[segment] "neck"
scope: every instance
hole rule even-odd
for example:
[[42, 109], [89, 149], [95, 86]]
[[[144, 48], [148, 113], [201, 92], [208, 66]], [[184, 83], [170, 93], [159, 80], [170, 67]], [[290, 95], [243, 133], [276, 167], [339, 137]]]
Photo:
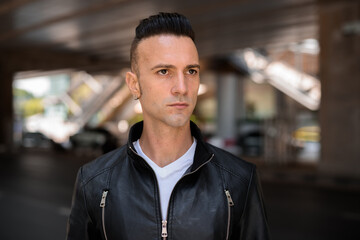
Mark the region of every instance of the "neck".
[[144, 120], [144, 124], [142, 134], [140, 138], [140, 144], [143, 151], [149, 158], [159, 166], [163, 167], [173, 162], [182, 156], [191, 147], [193, 140], [191, 134], [190, 126], [190, 122], [183, 126], [174, 128], [169, 126], [154, 126], [154, 124], [146, 123]]

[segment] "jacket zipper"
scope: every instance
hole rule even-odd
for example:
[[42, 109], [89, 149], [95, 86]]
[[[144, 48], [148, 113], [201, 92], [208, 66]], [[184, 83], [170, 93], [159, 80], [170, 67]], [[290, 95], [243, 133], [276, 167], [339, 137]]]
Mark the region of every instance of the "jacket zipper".
[[231, 207], [235, 206], [234, 205], [234, 203], [231, 197], [229, 190], [225, 190], [225, 194], [227, 199], [228, 207], [228, 218], [227, 225], [226, 240], [228, 240], [230, 231], [230, 227], [231, 215]]
[[[168, 237], [167, 228], [167, 220], [163, 220], [162, 219], [161, 234], [161, 238], [164, 240]], [[144, 160], [144, 163], [151, 169], [152, 173], [157, 185], [157, 189], [159, 193], [159, 185], [155, 174], [150, 165]], [[144, 159], [131, 147], [129, 147], [131, 151], [142, 159]], [[161, 208], [160, 195], [159, 197], [159, 199], [160, 211], [159, 209], [160, 215], [160, 219], [162, 215]], [[167, 217], [165, 218], [167, 219]]]
[[[196, 172], [203, 166], [209, 162], [211, 161], [214, 156], [214, 154], [212, 154], [212, 156], [205, 162], [198, 167], [198, 168], [193, 171], [183, 175], [176, 183], [174, 186], [174, 187], [171, 193], [169, 201], [169, 206], [172, 198], [173, 192], [178, 183], [185, 177], [192, 174]], [[166, 240], [167, 234], [167, 222], [165, 219], [163, 222], [163, 226], [162, 230], [166, 235], [166, 237], [163, 237], [163, 240]], [[167, 215], [168, 217], [168, 213], [167, 211]], [[167, 217], [166, 218], [167, 220]]]
[[161, 238], [162, 236], [163, 240], [166, 240], [167, 236], [168, 236], [167, 231], [167, 222], [168, 221], [164, 220], [162, 222], [162, 229]]
[[[178, 180], [174, 186], [173, 190], [174, 190], [179, 181], [183, 179], [186, 176], [196, 172], [203, 166], [209, 162], [211, 161], [214, 156], [214, 154], [212, 154], [210, 158], [205, 162], [198, 167], [198, 168], [191, 172], [184, 175]], [[167, 227], [167, 220], [162, 220], [162, 229], [161, 236], [163, 240], [166, 240], [168, 236]], [[141, 158], [143, 158], [131, 147], [129, 147], [132, 152]], [[170, 205], [170, 202], [172, 197], [172, 193], [171, 193], [168, 206]], [[147, 163], [144, 159], [144, 161], [148, 166], [151, 170], [151, 166], [147, 164]], [[158, 181], [157, 183], [156, 175], [155, 177], [157, 184], [158, 189], [159, 191]], [[161, 210], [161, 206], [160, 208], [160, 216], [162, 216]], [[155, 175], [154, 171], [152, 169], [153, 175]], [[167, 219], [168, 217], [168, 212], [166, 218]], [[159, 203], [160, 201], [160, 196], [159, 198]], [[161, 205], [161, 203], [159, 204]]]
[[108, 240], [105, 227], [105, 211], [106, 199], [108, 192], [108, 190], [104, 190], [102, 194], [101, 203], [100, 201], [100, 206], [102, 209], [102, 226], [105, 239], [106, 240]]

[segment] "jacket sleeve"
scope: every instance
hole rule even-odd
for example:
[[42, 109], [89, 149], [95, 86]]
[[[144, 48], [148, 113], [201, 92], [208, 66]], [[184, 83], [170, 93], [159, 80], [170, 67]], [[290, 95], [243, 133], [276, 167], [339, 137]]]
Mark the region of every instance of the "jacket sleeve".
[[263, 200], [263, 196], [261, 187], [257, 172], [254, 166], [253, 170], [248, 189], [247, 198], [242, 218], [241, 219], [241, 229], [240, 240], [269, 240], [270, 237], [266, 213]]
[[82, 182], [82, 168], [79, 169], [77, 176], [73, 196], [72, 202], [71, 211], [68, 221], [67, 228], [66, 240], [89, 240], [94, 239], [93, 236], [96, 235], [94, 225], [91, 220], [88, 214], [87, 209], [85, 196], [84, 189]]

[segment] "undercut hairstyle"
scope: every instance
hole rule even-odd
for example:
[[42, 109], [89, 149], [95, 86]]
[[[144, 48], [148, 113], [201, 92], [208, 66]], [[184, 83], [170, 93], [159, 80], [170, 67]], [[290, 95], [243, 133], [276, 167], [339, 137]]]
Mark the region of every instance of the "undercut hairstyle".
[[141, 20], [135, 31], [136, 34], [131, 46], [130, 55], [131, 70], [139, 76], [139, 73], [137, 63], [138, 58], [137, 49], [139, 43], [144, 39], [154, 36], [163, 34], [167, 34], [179, 36], [185, 36], [191, 38], [195, 43], [195, 35], [190, 23], [188, 19], [184, 16], [180, 14], [176, 13], [168, 13], [160, 12], [159, 14], [151, 16], [145, 19]]

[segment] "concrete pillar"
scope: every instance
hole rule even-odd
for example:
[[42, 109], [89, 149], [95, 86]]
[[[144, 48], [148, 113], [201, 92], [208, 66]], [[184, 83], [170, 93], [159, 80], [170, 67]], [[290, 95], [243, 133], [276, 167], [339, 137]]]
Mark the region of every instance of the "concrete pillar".
[[221, 73], [217, 81], [217, 99], [218, 103], [217, 108], [217, 136], [226, 139], [235, 139], [237, 132], [236, 119], [237, 121], [238, 109], [239, 104], [237, 101], [239, 96], [238, 87], [239, 81], [238, 76], [234, 73]]
[[13, 73], [7, 70], [4, 66], [0, 66], [0, 152], [11, 152], [13, 149], [13, 104], [12, 83]]
[[332, 1], [328, 5], [328, 1], [320, 1], [319, 7], [320, 51], [320, 76], [322, 87], [322, 96], [320, 112], [321, 136], [321, 159], [319, 167], [320, 171], [337, 175], [360, 176], [360, 33], [359, 29], [360, 25], [360, 1]]
[[236, 121], [237, 125], [241, 124], [246, 117], [245, 97], [244, 88], [245, 78], [241, 76], [237, 76], [238, 78], [236, 85], [237, 85], [236, 94], [235, 92], [236, 98], [236, 117]]

